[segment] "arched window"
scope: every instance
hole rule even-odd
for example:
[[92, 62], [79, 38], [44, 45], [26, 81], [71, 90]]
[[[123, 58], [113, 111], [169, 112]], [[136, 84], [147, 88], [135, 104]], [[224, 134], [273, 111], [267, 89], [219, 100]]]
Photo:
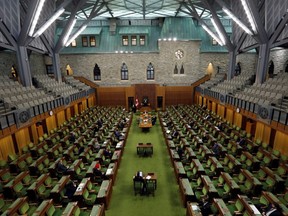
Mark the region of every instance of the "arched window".
[[150, 62], [148, 66], [147, 67], [147, 80], [154, 80], [154, 68], [151, 62]]
[[101, 80], [101, 71], [98, 65], [99, 64], [95, 64], [93, 72], [94, 74], [94, 80]]
[[288, 61], [287, 61], [284, 66], [284, 72], [287, 73], [288, 73]]
[[124, 62], [121, 67], [121, 80], [128, 80], [128, 69], [126, 64]]
[[178, 74], [178, 68], [176, 63], [174, 69], [174, 74]]
[[70, 65], [68, 63], [66, 66], [66, 75], [73, 75], [73, 71]]
[[182, 63], [180, 70], [180, 74], [184, 74], [184, 67]]
[[12, 65], [11, 69], [11, 73], [13, 78], [17, 78], [18, 76], [18, 75], [15, 65]]

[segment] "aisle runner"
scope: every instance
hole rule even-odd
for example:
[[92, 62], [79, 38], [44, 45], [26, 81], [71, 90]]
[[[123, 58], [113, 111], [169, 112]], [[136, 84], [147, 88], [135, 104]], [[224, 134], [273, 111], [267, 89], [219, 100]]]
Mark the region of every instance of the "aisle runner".
[[[106, 212], [106, 216], [156, 216], [164, 215], [167, 216], [185, 216], [186, 210], [180, 202], [180, 197], [179, 190], [170, 160], [169, 156], [159, 122], [157, 120], [156, 125], [147, 132], [143, 133], [136, 123], [137, 116], [134, 115], [131, 127], [128, 136], [125, 149], [122, 158], [120, 167], [118, 171], [117, 178], [113, 190], [111, 201], [109, 208]], [[133, 177], [137, 171], [141, 171], [145, 173], [150, 172], [155, 172], [157, 175], [157, 189], [154, 198], [152, 195], [146, 196], [134, 195], [133, 184]], [[152, 143], [154, 150], [152, 157], [139, 157], [136, 153], [136, 147], [139, 142], [146, 143]]]

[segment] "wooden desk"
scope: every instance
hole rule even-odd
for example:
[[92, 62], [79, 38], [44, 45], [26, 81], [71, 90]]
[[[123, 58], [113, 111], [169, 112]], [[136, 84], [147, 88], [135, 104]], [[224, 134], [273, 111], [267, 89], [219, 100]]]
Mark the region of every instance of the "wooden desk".
[[174, 164], [174, 166], [175, 175], [178, 183], [179, 179], [180, 178], [187, 178], [187, 176], [184, 168], [182, 162], [178, 161], [174, 161], [173, 166]]
[[111, 158], [111, 162], [118, 162], [116, 163], [120, 164], [121, 154], [122, 156], [122, 150], [115, 150]]
[[248, 215], [252, 215], [259, 216], [261, 215], [260, 211], [257, 209], [255, 205], [251, 204], [251, 202], [247, 196], [242, 195], [238, 195], [238, 200], [241, 201], [242, 205], [243, 205], [245, 210], [248, 214]]
[[11, 199], [15, 198], [16, 195], [13, 188], [14, 188], [14, 186], [18, 184], [18, 183], [23, 185], [22, 182], [23, 178], [28, 175], [29, 175], [29, 171], [24, 171], [26, 172], [22, 172], [15, 177], [15, 178], [10, 180], [3, 188], [3, 193], [5, 197], [6, 198]]
[[221, 172], [221, 177], [223, 177], [224, 181], [228, 184], [231, 189], [231, 196], [234, 197], [239, 193], [240, 193], [240, 188], [239, 186], [235, 181], [230, 175], [230, 174], [225, 172]]
[[99, 204], [104, 203], [106, 209], [108, 209], [112, 192], [112, 180], [104, 180], [101, 185], [99, 191], [97, 195], [96, 201], [98, 205]]
[[193, 159], [197, 159], [197, 157], [195, 153], [191, 147], [186, 147], [184, 153], [186, 155], [186, 159], [190, 160], [191, 161]]
[[114, 184], [117, 173], [118, 168], [117, 163], [117, 162], [113, 163], [110, 163], [106, 171], [105, 176], [109, 179], [111, 179], [113, 184]]
[[51, 198], [53, 198], [54, 202], [59, 203], [60, 203], [60, 194], [59, 194], [64, 188], [67, 183], [70, 179], [70, 177], [68, 174], [67, 176], [63, 176], [57, 183], [53, 188], [50, 193]]
[[93, 161], [87, 170], [86, 175], [86, 177], [90, 177], [92, 182], [94, 183], [95, 181], [94, 182], [95, 177], [94, 179], [94, 174], [93, 170], [96, 164], [100, 162], [98, 161]]
[[254, 156], [250, 153], [246, 151], [244, 151], [240, 157], [242, 163], [246, 163], [247, 165], [247, 161], [251, 160], [250, 161], [252, 162], [251, 166], [253, 171], [256, 171], [260, 169], [260, 161]]
[[91, 216], [105, 216], [105, 208], [104, 204], [100, 204], [96, 205], [93, 205], [93, 207], [90, 213]]
[[32, 216], [39, 216], [46, 215], [46, 214], [51, 206], [53, 206], [53, 200], [51, 199], [47, 200], [42, 201], [42, 203], [40, 205], [33, 214]]
[[194, 168], [195, 166], [197, 170], [197, 174], [200, 176], [201, 175], [205, 175], [205, 170], [203, 166], [199, 160], [197, 159], [192, 159], [192, 163], [194, 164]]
[[209, 194], [209, 198], [219, 197], [218, 196], [218, 192], [213, 183], [209, 177], [210, 176], [202, 175], [201, 176], [202, 182], [204, 186], [207, 190]]
[[212, 157], [210, 156], [208, 160], [209, 161], [211, 161], [211, 165], [215, 166], [215, 170], [217, 177], [222, 171], [223, 173], [224, 169], [222, 165], [218, 160], [216, 157]]
[[138, 143], [136, 147], [137, 151], [137, 155], [142, 156], [151, 156], [153, 153], [153, 145], [151, 144], [140, 144]]
[[179, 178], [179, 184], [180, 192], [184, 208], [185, 207], [186, 207], [188, 201], [192, 201], [196, 202], [197, 201], [194, 193], [191, 187], [191, 185], [188, 178]]
[[49, 177], [49, 175], [47, 172], [46, 174], [42, 174], [35, 182], [31, 184], [29, 188], [27, 190], [27, 194], [29, 198], [30, 201], [37, 201], [38, 197], [37, 189], [43, 184], [44, 184], [45, 180]]
[[194, 202], [189, 202], [187, 203], [186, 216], [202, 216], [201, 210], [199, 206], [198, 207], [198, 203]]
[[139, 119], [139, 128], [146, 129], [148, 129], [152, 127], [152, 116], [147, 114], [141, 114], [140, 118]]
[[216, 215], [227, 216], [232, 216], [232, 215], [229, 210], [225, 203], [222, 199], [214, 198], [213, 201], [212, 205], [215, 205], [218, 210], [218, 214]]

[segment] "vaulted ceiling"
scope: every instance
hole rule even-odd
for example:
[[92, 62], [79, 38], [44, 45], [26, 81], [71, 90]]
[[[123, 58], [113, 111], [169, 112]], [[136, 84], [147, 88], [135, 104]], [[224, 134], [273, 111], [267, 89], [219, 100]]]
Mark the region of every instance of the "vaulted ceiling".
[[[199, 15], [203, 18], [208, 17], [211, 15], [210, 11], [207, 6], [208, 2], [220, 16], [224, 15], [217, 3], [212, 0], [85, 0], [87, 1], [82, 1], [83, 3], [79, 8], [76, 15], [77, 19], [82, 20], [87, 19], [92, 11], [96, 9], [98, 14], [92, 18], [95, 19], [106, 19], [110, 18], [127, 19], [153, 19], [161, 17], [191, 17], [191, 12], [190, 14], [189, 8], [193, 5]], [[74, 0], [69, 6], [61, 17], [60, 19], [64, 20], [68, 18], [75, 8], [76, 6], [81, 0], [76, 1]], [[57, 0], [57, 5], [60, 5], [65, 0]], [[229, 5], [230, 0], [225, 0], [225, 4]]]

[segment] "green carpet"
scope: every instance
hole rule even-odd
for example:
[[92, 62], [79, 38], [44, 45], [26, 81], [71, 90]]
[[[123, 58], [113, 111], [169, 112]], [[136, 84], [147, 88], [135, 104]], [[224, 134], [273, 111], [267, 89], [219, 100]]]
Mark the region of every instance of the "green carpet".
[[[113, 191], [109, 209], [105, 212], [106, 216], [156, 216], [164, 215], [165, 216], [184, 216], [186, 213], [186, 208], [183, 207], [179, 191], [179, 187], [176, 181], [173, 169], [164, 139], [159, 121], [151, 128], [149, 132], [142, 132], [136, 123], [137, 116], [134, 115], [131, 127], [129, 132], [128, 137], [115, 183], [113, 187]], [[146, 196], [134, 195], [133, 184], [133, 177], [137, 171], [141, 171], [145, 173], [150, 172], [155, 172], [157, 176], [157, 189], [154, 198], [152, 195]], [[145, 143], [150, 142], [152, 143], [154, 152], [152, 157], [143, 158], [136, 155], [136, 145], [140, 142]]]

